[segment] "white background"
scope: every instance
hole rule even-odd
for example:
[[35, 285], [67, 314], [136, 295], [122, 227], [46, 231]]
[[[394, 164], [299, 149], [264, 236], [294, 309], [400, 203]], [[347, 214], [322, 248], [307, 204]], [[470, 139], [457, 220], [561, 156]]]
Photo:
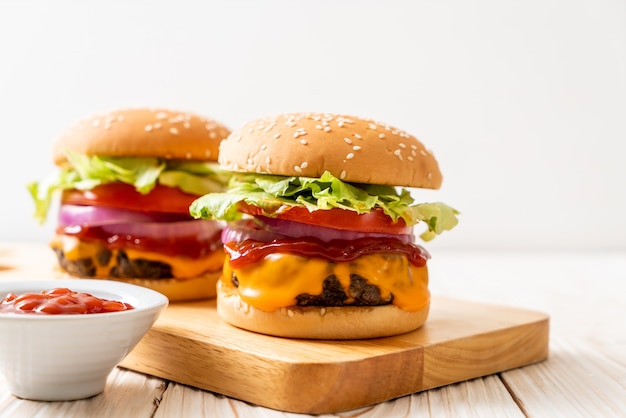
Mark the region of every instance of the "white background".
[[444, 201], [463, 212], [458, 228], [428, 244], [429, 248], [507, 250], [626, 249], [626, 2], [620, 0], [450, 1], [250, 1], [208, 2], [106, 1], [98, 2], [1, 0], [0, 7], [0, 241], [48, 241], [54, 221], [39, 227], [32, 218], [33, 207], [24, 184], [41, 179], [54, 170], [50, 154], [51, 144], [67, 125], [92, 113], [128, 106], [163, 106], [200, 113], [235, 128], [249, 119], [285, 111], [329, 111], [372, 117], [413, 133], [435, 152], [444, 174], [444, 184], [438, 192], [414, 191], [415, 198]]

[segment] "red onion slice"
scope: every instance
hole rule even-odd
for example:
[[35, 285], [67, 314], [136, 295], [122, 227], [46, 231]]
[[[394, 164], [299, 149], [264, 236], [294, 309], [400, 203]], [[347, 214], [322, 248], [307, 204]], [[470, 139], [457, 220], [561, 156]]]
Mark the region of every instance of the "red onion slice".
[[190, 215], [170, 213], [142, 212], [132, 210], [99, 206], [87, 206], [80, 205], [62, 204], [59, 209], [59, 213], [58, 220], [59, 226], [96, 226], [116, 224], [150, 223], [153, 222], [174, 222], [187, 221], [192, 219]]
[[223, 243], [234, 242], [242, 242], [247, 239], [263, 242], [270, 242], [275, 239], [285, 238], [284, 236], [267, 230], [260, 227], [252, 219], [248, 219], [231, 222], [223, 229], [221, 237]]
[[361, 238], [392, 238], [407, 242], [413, 242], [415, 237], [411, 234], [390, 234], [344, 230], [314, 225], [306, 224], [294, 221], [258, 216], [257, 220], [263, 224], [269, 231], [289, 237], [295, 238], [308, 237], [314, 237], [325, 242], [337, 239], [348, 240], [353, 240]]
[[164, 241], [168, 241], [175, 242], [180, 239], [190, 237], [197, 241], [210, 240], [217, 234], [221, 232], [225, 224], [221, 222], [210, 220], [195, 220], [191, 220], [175, 222], [149, 222], [118, 224], [109, 224], [99, 227], [104, 231], [111, 236], [143, 238], [160, 239]]
[[231, 223], [224, 230], [222, 234], [222, 240], [224, 243], [231, 242], [241, 242], [246, 239], [252, 239], [263, 242], [269, 242], [273, 240], [287, 237], [294, 238], [313, 237], [325, 242], [333, 240], [355, 240], [361, 238], [391, 238], [410, 243], [414, 242], [414, 238], [413, 234], [389, 234], [344, 230], [301, 223], [294, 221], [284, 220], [260, 216], [256, 216], [256, 221], [250, 220], [245, 220]]

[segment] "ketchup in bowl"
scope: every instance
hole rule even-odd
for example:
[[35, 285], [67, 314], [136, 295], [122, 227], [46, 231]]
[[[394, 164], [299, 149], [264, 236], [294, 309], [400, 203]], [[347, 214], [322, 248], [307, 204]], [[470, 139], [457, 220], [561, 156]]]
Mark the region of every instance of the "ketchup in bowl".
[[134, 309], [132, 305], [124, 302], [99, 298], [87, 293], [73, 291], [67, 288], [56, 288], [38, 293], [26, 293], [19, 295], [10, 293], [4, 298], [0, 304], [0, 313], [37, 314], [88, 314], [117, 312]]

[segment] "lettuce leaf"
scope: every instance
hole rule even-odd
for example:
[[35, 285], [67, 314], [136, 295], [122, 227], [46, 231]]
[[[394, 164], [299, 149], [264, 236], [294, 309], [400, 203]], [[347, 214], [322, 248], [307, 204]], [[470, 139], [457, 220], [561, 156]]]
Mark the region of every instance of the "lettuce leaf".
[[158, 184], [171, 187], [176, 187], [187, 193], [201, 196], [210, 193], [224, 191], [230, 178], [229, 174], [219, 169], [217, 163], [207, 162], [172, 160], [167, 160], [156, 158], [125, 158], [94, 156], [86, 156], [75, 152], [67, 151], [68, 166], [52, 174], [42, 181], [29, 183], [27, 188], [35, 204], [35, 217], [41, 223], [45, 222], [55, 192], [67, 189], [89, 190], [99, 185], [115, 182], [121, 182], [134, 186], [139, 193], [147, 194]]
[[398, 190], [392, 186], [346, 183], [326, 171], [320, 178], [275, 176], [258, 174], [237, 174], [232, 177], [227, 191], [203, 196], [193, 202], [190, 208], [190, 214], [196, 218], [215, 219], [229, 221], [240, 219], [243, 215], [236, 209], [240, 201], [261, 208], [267, 216], [274, 216], [290, 207], [297, 206], [306, 207], [309, 211], [339, 208], [356, 212], [362, 214], [378, 208], [382, 210], [395, 221], [402, 218], [410, 227], [424, 221], [429, 228], [421, 237], [425, 240], [430, 240], [444, 231], [452, 229], [458, 222], [458, 211], [441, 202], [416, 204], [407, 189]]

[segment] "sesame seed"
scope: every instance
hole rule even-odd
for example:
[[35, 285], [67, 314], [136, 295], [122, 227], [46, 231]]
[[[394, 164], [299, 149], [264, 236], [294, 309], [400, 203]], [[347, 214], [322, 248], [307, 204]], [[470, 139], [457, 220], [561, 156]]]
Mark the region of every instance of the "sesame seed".
[[372, 130], [377, 130], [377, 126], [375, 124], [371, 123], [370, 122], [369, 127]]
[[384, 139], [385, 138], [385, 134], [384, 133], [380, 133], [379, 136], [380, 139]]
[[399, 143], [398, 145], [402, 148], [404, 148], [402, 149], [406, 148], [406, 145], [403, 143]]
[[167, 113], [163, 112], [160, 112], [156, 114], [156, 119], [163, 120], [161, 119], [166, 119], [167, 117]]
[[265, 144], [262, 145], [258, 148], [261, 150], [265, 150], [267, 149], [267, 145]]
[[169, 132], [174, 135], [178, 135], [179, 131], [178, 129], [174, 127], [170, 127]]
[[302, 171], [301, 167], [297, 166], [294, 166], [294, 170], [299, 173], [302, 173]]
[[414, 157], [410, 155], [406, 158], [410, 161], [414, 161]]
[[339, 121], [338, 124], [339, 127], [343, 127], [344, 125], [344, 121]]
[[185, 129], [189, 129], [190, 127], [190, 123], [187, 121], [185, 121], [183, 125]]
[[352, 147], [354, 151], [357, 151], [361, 149], [361, 146], [357, 145], [356, 145]]
[[417, 148], [418, 147], [414, 144], [411, 144], [411, 148], [416, 150]]
[[153, 124], [154, 129], [160, 129], [162, 126], [163, 125], [159, 122], [157, 122]]
[[356, 133], [354, 133], [354, 136], [358, 139], [362, 139], [362, 136], [360, 134]]
[[349, 153], [346, 155], [346, 159], [350, 159], [354, 158], [354, 153]]
[[253, 165], [254, 163], [253, 159], [252, 158], [248, 158], [250, 159], [247, 159], [247, 164], [249, 165]]
[[308, 162], [304, 161], [306, 162], [301, 162], [303, 163], [299, 166], [303, 169], [304, 169], [308, 166]]
[[346, 176], [346, 172], [344, 169], [340, 174], [340, 179], [344, 179]]
[[302, 145], [307, 145], [308, 143], [305, 139], [301, 139], [300, 142]]
[[330, 132], [331, 130], [331, 128], [329, 126], [325, 126], [324, 129], [325, 132]]
[[146, 125], [144, 128], [145, 131], [147, 132], [151, 132], [153, 128], [152, 125]]
[[294, 312], [291, 310], [287, 310], [287, 312], [288, 316], [293, 318], [294, 316]]
[[397, 156], [400, 160], [403, 160], [403, 158], [401, 154], [401, 150], [399, 149], [396, 150], [392, 153]]
[[347, 144], [352, 144], [352, 140], [349, 138], [345, 137], [344, 140]]
[[322, 316], [326, 313], [326, 309], [322, 307], [320, 310], [320, 315]]
[[424, 150], [420, 150], [421, 155], [425, 157], [426, 155], [427, 157], [427, 154]]
[[315, 124], [315, 128], [321, 130], [323, 129], [322, 125], [317, 124], [316, 126]]
[[268, 156], [266, 158], [266, 163], [267, 165], [271, 164], [271, 158], [272, 157]]
[[428, 172], [427, 177], [428, 179], [432, 179], [432, 173], [430, 172]]

